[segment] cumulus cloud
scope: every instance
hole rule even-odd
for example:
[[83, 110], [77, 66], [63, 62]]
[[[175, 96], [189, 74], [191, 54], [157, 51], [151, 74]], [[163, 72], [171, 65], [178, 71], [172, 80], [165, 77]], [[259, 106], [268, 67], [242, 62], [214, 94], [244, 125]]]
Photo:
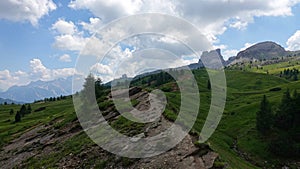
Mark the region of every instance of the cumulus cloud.
[[6, 90], [10, 87], [17, 84], [24, 84], [28, 83], [28, 80], [25, 79], [28, 78], [28, 74], [24, 72], [20, 71], [15, 72], [11, 72], [8, 70], [2, 70], [4, 71], [0, 71], [0, 90]]
[[[94, 14], [94, 17], [90, 18], [88, 22], [80, 22], [76, 24], [70, 21], [59, 19], [52, 27], [58, 34], [55, 38], [54, 47], [65, 50], [80, 51], [80, 54], [98, 56], [102, 56], [109, 51], [105, 51], [117, 39], [122, 38], [130, 31], [139, 30], [143, 30], [148, 26], [152, 28], [151, 30], [163, 30], [161, 34], [176, 35], [177, 39], [173, 39], [168, 37], [156, 37], [152, 36], [152, 38], [136, 37], [124, 41], [120, 44], [107, 55], [107, 60], [103, 63], [96, 64], [92, 66], [92, 70], [102, 74], [106, 80], [112, 77], [107, 75], [114, 72], [115, 67], [112, 65], [118, 65], [113, 60], [130, 59], [134, 54], [132, 53], [148, 48], [155, 48], [167, 50], [172, 52], [180, 58], [178, 59], [168, 65], [181, 66], [198, 60], [197, 56], [191, 55], [190, 51], [183, 50], [182, 44], [175, 42], [179, 39], [185, 41], [187, 33], [196, 39], [190, 39], [190, 44], [199, 44], [199, 34], [191, 35], [192, 30], [186, 29], [185, 24], [177, 25], [174, 23], [167, 23], [174, 26], [166, 27], [166, 23], [163, 17], [156, 20], [154, 24], [149, 25], [151, 18], [146, 18], [138, 22], [132, 22], [126, 24], [132, 24], [130, 28], [125, 28], [124, 24], [117, 25], [111, 29], [104, 30], [95, 37], [91, 38], [88, 36], [97, 32], [99, 28], [113, 20], [121, 17], [148, 12], [155, 12], [168, 14], [181, 17], [187, 20], [198, 27], [202, 34], [206, 36], [212, 44], [219, 44], [218, 36], [224, 33], [228, 28], [243, 29], [247, 28], [248, 24], [254, 21], [254, 17], [269, 16], [288, 16], [292, 15], [292, 8], [295, 4], [300, 2], [300, 0], [285, 0], [279, 1], [267, 0], [263, 1], [259, 0], [232, 0], [222, 1], [218, 0], [204, 1], [195, 0], [185, 1], [173, 0], [175, 1], [151, 0], [126, 0], [122, 1], [114, 0], [72, 0], [69, 4], [70, 8], [77, 10], [83, 9], [88, 10]], [[252, 44], [246, 44], [242, 49], [228, 49], [226, 45], [221, 46], [225, 59], [235, 55], [240, 51], [250, 46]], [[129, 66], [134, 67], [144, 65], [142, 60], [139, 64], [138, 66], [136, 60], [124, 67], [131, 75], [133, 71]], [[135, 49], [126, 53], [126, 45], [130, 47]], [[179, 30], [185, 30], [180, 32]]]
[[287, 49], [293, 51], [300, 50], [300, 30], [299, 30], [295, 32], [295, 34], [290, 37], [286, 43], [287, 45]]
[[96, 1], [92, 0], [74, 0], [70, 2], [69, 7], [76, 9], [88, 9], [96, 16], [101, 18], [106, 23], [117, 18], [134, 14], [148, 12], [156, 12], [169, 14], [182, 17], [192, 22], [202, 29], [203, 33], [207, 35], [209, 39], [213, 41], [217, 40], [216, 36], [222, 34], [229, 27], [240, 29], [244, 29], [250, 23], [254, 21], [254, 17], [267, 16], [288, 16], [292, 15], [292, 6], [300, 2], [299, 0], [285, 0], [279, 1], [267, 0], [263, 1], [259, 0], [237, 0], [219, 1], [221, 0], [203, 1], [195, 0], [185, 1], [173, 0], [175, 1], [152, 0], [126, 0], [122, 1], [114, 0], [100, 0]]
[[71, 21], [66, 21], [63, 19], [59, 19], [56, 21], [57, 22], [53, 24], [51, 29], [57, 32], [58, 34], [54, 37], [55, 41], [53, 45], [55, 48], [63, 50], [75, 51], [79, 51], [82, 50], [85, 45], [87, 41], [87, 39], [83, 37], [83, 32], [80, 32], [75, 24]]
[[101, 28], [102, 25], [103, 27], [103, 24], [100, 18], [93, 18], [93, 17], [89, 19], [89, 23], [84, 22], [80, 22], [80, 24], [83, 28], [85, 30], [89, 31], [90, 34], [94, 34], [95, 33]]
[[35, 0], [25, 1], [7, 0], [3, 0], [1, 1], [0, 2], [0, 19], [4, 19], [14, 21], [20, 22], [29, 21], [31, 24], [36, 26], [38, 23], [39, 19], [48, 14], [52, 11], [56, 9], [56, 4], [51, 0]]
[[52, 25], [52, 30], [56, 30], [58, 33], [63, 34], [71, 34], [71, 35], [75, 33], [77, 30], [77, 29], [74, 23], [70, 21], [68, 22], [60, 18], [60, 20], [59, 18], [57, 22]]
[[106, 65], [99, 63], [97, 63], [91, 67], [91, 71], [104, 75], [111, 75], [113, 73], [111, 69], [108, 65]]
[[75, 74], [76, 72], [74, 68], [53, 69], [46, 68], [41, 61], [42, 60], [36, 59], [34, 59], [30, 61], [31, 73], [31, 78], [47, 81], [59, 78], [63, 78], [71, 76]]
[[240, 49], [228, 49], [228, 46], [224, 45], [215, 46], [215, 48], [220, 48], [222, 51], [222, 55], [224, 58], [226, 60], [233, 56], [237, 56], [238, 52], [242, 51], [254, 45], [255, 44], [257, 43], [245, 43], [243, 47]]
[[65, 54], [61, 56], [60, 55], [59, 60], [62, 62], [71, 62], [72, 60], [70, 56], [71, 55]]
[[31, 82], [32, 81], [42, 80], [43, 81], [49, 81], [60, 78], [66, 78], [75, 75], [80, 75], [80, 73], [76, 72], [74, 68], [51, 69], [48, 68], [44, 66], [44, 65], [40, 59], [32, 59], [30, 62], [30, 71], [28, 72], [21, 71], [11, 72], [8, 70], [0, 70], [0, 90], [6, 90], [10, 87], [16, 85], [20, 86], [21, 85], [25, 85]]
[[106, 21], [110, 21], [117, 18], [121, 16], [130, 15], [136, 13], [140, 8], [142, 4], [142, 0], [121, 0], [123, 1], [115, 0], [100, 0], [96, 1], [94, 0], [77, 0], [75, 1], [71, 1], [69, 5], [69, 7], [70, 7], [74, 9], [87, 9], [94, 13], [97, 16], [101, 18]]

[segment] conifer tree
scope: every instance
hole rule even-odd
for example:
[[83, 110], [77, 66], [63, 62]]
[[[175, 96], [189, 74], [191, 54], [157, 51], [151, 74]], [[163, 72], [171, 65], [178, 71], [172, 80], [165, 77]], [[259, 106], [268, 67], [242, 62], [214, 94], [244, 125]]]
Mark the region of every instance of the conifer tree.
[[21, 109], [20, 110], [20, 114], [23, 118], [27, 112], [27, 110], [25, 105], [22, 105]]
[[271, 107], [268, 100], [267, 101], [267, 97], [264, 95], [260, 105], [260, 109], [257, 113], [256, 122], [256, 126], [259, 132], [265, 135], [271, 128], [273, 119], [272, 110], [271, 112]]
[[32, 111], [31, 105], [29, 104], [28, 103], [27, 110], [27, 114], [30, 114]]
[[21, 115], [19, 111], [18, 110], [15, 116], [15, 122], [20, 122], [21, 120]]
[[208, 80], [207, 85], [207, 89], [211, 90], [211, 84], [210, 80]]

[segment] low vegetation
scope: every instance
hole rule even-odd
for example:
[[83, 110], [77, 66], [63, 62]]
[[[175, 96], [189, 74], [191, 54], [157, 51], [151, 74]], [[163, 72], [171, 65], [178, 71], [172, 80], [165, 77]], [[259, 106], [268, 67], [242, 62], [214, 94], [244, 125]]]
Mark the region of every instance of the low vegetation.
[[[296, 91], [291, 95], [288, 91], [293, 91], [300, 90], [300, 82], [286, 78], [280, 77], [280, 71], [285, 69], [294, 70], [290, 67], [280, 68], [275, 64], [273, 69], [268, 65], [269, 74], [255, 68], [238, 70], [234, 68], [229, 68], [226, 71], [228, 90], [227, 88], [227, 103], [220, 123], [217, 129], [213, 135], [207, 142], [213, 150], [219, 153], [221, 161], [214, 165], [227, 166], [230, 168], [277, 168], [285, 166], [296, 167], [299, 160], [299, 97]], [[67, 97], [63, 99], [47, 100], [34, 103], [26, 106], [16, 105], [0, 105], [0, 147], [3, 147], [27, 131], [41, 124], [49, 124], [55, 119], [60, 122], [55, 122], [57, 129], [61, 129], [65, 126], [74, 122], [76, 118], [71, 97]], [[176, 118], [180, 109], [180, 92], [174, 80], [163, 73], [159, 73], [139, 78], [133, 81], [132, 85], [140, 86], [150, 91], [156, 88], [160, 88], [165, 92], [168, 102], [166, 109], [163, 114], [169, 120], [174, 121]], [[57, 143], [57, 151], [53, 153], [36, 158], [31, 158], [26, 161], [25, 166], [35, 166], [35, 168], [40, 168], [45, 165], [50, 168], [56, 167], [57, 162], [69, 154], [79, 154], [83, 149], [94, 145], [92, 142], [85, 134], [81, 134], [74, 136], [61, 143]], [[200, 133], [210, 107], [211, 90], [207, 72], [203, 69], [193, 71], [199, 87], [201, 104], [198, 117], [191, 132], [196, 135]], [[133, 135], [138, 134], [140, 129], [144, 128], [144, 124], [133, 123], [124, 118], [119, 118], [111, 123], [114, 128], [124, 134]], [[98, 98], [99, 109], [106, 110], [114, 104], [106, 98], [108, 93], [100, 84], [96, 90]], [[105, 168], [109, 163], [109, 159], [99, 159], [93, 162], [86, 162], [87, 167], [93, 163], [101, 168]], [[124, 158], [124, 164], [131, 165], [131, 161]], [[132, 100], [132, 105], [138, 104], [138, 100]], [[261, 70], [265, 70], [268, 66], [264, 66]], [[31, 109], [30, 114], [28, 109]]]

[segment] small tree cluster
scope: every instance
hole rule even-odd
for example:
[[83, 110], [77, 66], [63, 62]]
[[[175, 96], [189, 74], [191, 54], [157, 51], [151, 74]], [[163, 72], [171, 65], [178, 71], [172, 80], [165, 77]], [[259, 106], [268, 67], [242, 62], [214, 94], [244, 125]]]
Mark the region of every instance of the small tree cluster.
[[166, 72], [160, 72], [160, 73], [155, 75], [154, 77], [155, 81], [156, 79], [155, 86], [159, 86], [163, 84], [167, 83], [173, 80], [172, 76], [168, 73]]
[[283, 73], [281, 70], [280, 75], [280, 77], [285, 77], [283, 78], [289, 79], [295, 81], [297, 81], [298, 80], [299, 70], [294, 68], [295, 69], [284, 69]]
[[[22, 117], [23, 117], [27, 114], [30, 114], [32, 111], [31, 105], [29, 103], [26, 108], [26, 105], [22, 105], [19, 111], [18, 110], [15, 116], [15, 122], [20, 122]], [[11, 111], [13, 111], [12, 109]]]
[[269, 143], [269, 147], [271, 152], [279, 156], [288, 157], [294, 157], [300, 155], [300, 145], [298, 144], [300, 141], [300, 95], [297, 94], [297, 91], [294, 91], [293, 95], [291, 95], [289, 89], [284, 94], [280, 105], [276, 112], [272, 112], [270, 104], [265, 95], [263, 98], [260, 106], [260, 110], [257, 114], [257, 128], [260, 133], [264, 135], [268, 134], [272, 135], [272, 139]]

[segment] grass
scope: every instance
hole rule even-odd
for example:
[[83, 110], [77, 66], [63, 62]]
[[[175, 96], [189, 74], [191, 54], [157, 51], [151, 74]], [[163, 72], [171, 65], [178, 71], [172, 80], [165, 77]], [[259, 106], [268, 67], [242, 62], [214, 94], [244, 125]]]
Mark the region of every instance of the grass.
[[[76, 135], [68, 140], [62, 143], [57, 143], [56, 148], [60, 151], [55, 151], [49, 154], [46, 154], [40, 157], [33, 157], [29, 158], [26, 162], [26, 166], [30, 166], [30, 168], [55, 168], [59, 167], [57, 165], [60, 161], [62, 159], [70, 155], [78, 155], [82, 152], [87, 148], [92, 146], [94, 144], [84, 132], [79, 133], [81, 134]], [[103, 167], [105, 165], [105, 161], [98, 161], [98, 165]]]
[[[288, 88], [291, 90], [300, 89], [300, 82], [290, 82], [284, 79], [274, 76], [252, 72], [231, 70], [226, 71], [227, 83], [227, 96], [228, 94], [225, 110], [222, 119], [216, 131], [208, 141], [211, 144], [212, 148], [218, 152], [223, 160], [230, 164], [230, 168], [257, 168], [268, 165], [269, 164], [275, 164], [279, 161], [285, 161], [272, 156], [267, 150], [267, 145], [265, 142], [256, 131], [256, 113], [258, 110], [262, 96], [266, 94], [273, 106], [272, 108], [276, 109], [282, 97], [283, 92]], [[208, 78], [203, 70], [194, 70], [199, 87], [201, 104], [198, 117], [194, 125], [193, 130], [199, 133], [202, 128], [206, 118], [210, 103], [210, 92], [206, 88], [206, 82]], [[177, 119], [177, 114], [179, 110], [180, 100], [180, 93], [167, 93], [168, 103], [164, 115], [173, 120]], [[248, 161], [238, 155], [238, 153], [232, 149], [235, 139], [239, 151], [246, 154]], [[270, 88], [279, 87], [283, 90], [274, 92], [270, 91]], [[268, 160], [268, 164], [264, 163]]]
[[[76, 117], [73, 106], [72, 100], [70, 99], [52, 102], [33, 104], [31, 106], [33, 111], [41, 107], [47, 107], [44, 111], [37, 112], [33, 112], [30, 114], [24, 116], [26, 117], [22, 117], [21, 122], [17, 123], [14, 123], [14, 119], [16, 112], [20, 110], [21, 105], [4, 105], [0, 106], [0, 147], [6, 144], [10, 141], [24, 133], [27, 130], [38, 125], [42, 124], [46, 124], [54, 119], [59, 118], [67, 120], [66, 123], [71, 117], [71, 119]], [[12, 115], [8, 114], [11, 109], [13, 109], [15, 113]]]
[[145, 125], [146, 124], [133, 122], [129, 120], [122, 116], [116, 120], [112, 122], [111, 126], [119, 132], [125, 135], [129, 136], [133, 136], [139, 134], [143, 132], [143, 129]]
[[[227, 100], [225, 110], [218, 128], [208, 142], [213, 149], [220, 154], [221, 159], [229, 165], [229, 168], [259, 168], [263, 166], [270, 168], [269, 164], [281, 162], [286, 160], [275, 157], [266, 150], [267, 146], [255, 129], [256, 121], [256, 115], [262, 96], [266, 95], [273, 106], [272, 108], [276, 109], [282, 97], [283, 92], [288, 88], [292, 91], [297, 88], [300, 92], [300, 81], [291, 82], [279, 77], [259, 72], [255, 72], [254, 69], [249, 72], [236, 70], [226, 70], [227, 84]], [[71, 98], [54, 102], [41, 103], [31, 104], [32, 109], [35, 110], [41, 107], [46, 107], [46, 109], [40, 112], [34, 112], [24, 117], [20, 123], [14, 123], [14, 115], [8, 115], [11, 108], [15, 112], [20, 109], [21, 105], [0, 105], [0, 147], [2, 147], [10, 141], [19, 136], [27, 130], [37, 125], [50, 123], [54, 119], [60, 119], [60, 122], [54, 125], [58, 129], [73, 121], [76, 117]], [[62, 149], [58, 152], [38, 158], [31, 158], [26, 162], [28, 166], [33, 166], [33, 168], [38, 168], [45, 166], [50, 168], [55, 167], [55, 164], [66, 155], [71, 153], [78, 154], [87, 147], [93, 144], [89, 138], [83, 133], [81, 133], [63, 143], [57, 145]], [[210, 105], [210, 90], [207, 89], [208, 76], [205, 70], [194, 70], [195, 78], [198, 84], [200, 93], [200, 105], [198, 117], [193, 127], [193, 131], [200, 133], [206, 118]], [[169, 119], [174, 121], [179, 113], [181, 98], [180, 92], [171, 92], [172, 82], [160, 86], [165, 92], [168, 102], [164, 115]], [[111, 126], [120, 132], [130, 136], [138, 134], [143, 130], [144, 124], [131, 122], [122, 116], [111, 123]], [[278, 72], [285, 63], [271, 66], [265, 66], [264, 69], [268, 68], [270, 73]], [[96, 164], [97, 168], [103, 168], [107, 165], [108, 161], [104, 159], [101, 159], [91, 162]], [[100, 109], [106, 109], [112, 105], [112, 102], [104, 99], [99, 104]], [[237, 153], [233, 148], [235, 141], [238, 150], [246, 154], [248, 160], [246, 160]], [[269, 91], [275, 87], [279, 87], [283, 90], [277, 91]], [[131, 100], [131, 104], [134, 105], [138, 104], [138, 100]], [[132, 105], [120, 105], [122, 108], [126, 109]], [[128, 159], [124, 159], [124, 164], [127, 164]], [[154, 88], [148, 87], [147, 90], [151, 90]], [[189, 104], [194, 104], [192, 99]], [[184, 119], [189, 120], [190, 116]], [[264, 163], [268, 160], [268, 164]]]

